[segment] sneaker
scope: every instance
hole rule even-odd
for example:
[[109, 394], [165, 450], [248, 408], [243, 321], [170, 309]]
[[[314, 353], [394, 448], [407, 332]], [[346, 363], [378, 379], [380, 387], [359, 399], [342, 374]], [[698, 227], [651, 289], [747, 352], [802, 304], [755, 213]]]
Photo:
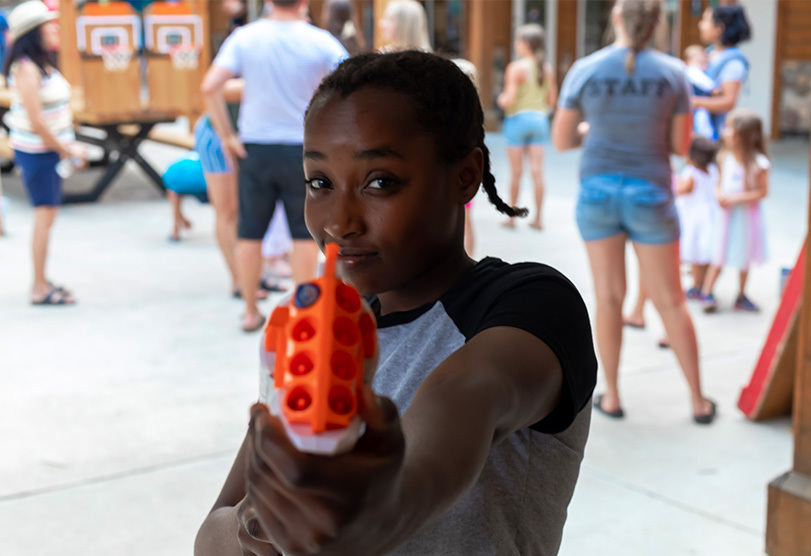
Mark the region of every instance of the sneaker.
[[700, 288], [693, 287], [688, 289], [685, 293], [686, 298], [689, 300], [700, 300], [702, 296], [701, 297], [701, 292]]
[[701, 297], [701, 302], [704, 313], [712, 313], [717, 311], [718, 305], [717, 301], [713, 294], [711, 293]]
[[734, 306], [734, 309], [742, 311], [757, 312], [761, 309], [743, 294], [736, 299]]

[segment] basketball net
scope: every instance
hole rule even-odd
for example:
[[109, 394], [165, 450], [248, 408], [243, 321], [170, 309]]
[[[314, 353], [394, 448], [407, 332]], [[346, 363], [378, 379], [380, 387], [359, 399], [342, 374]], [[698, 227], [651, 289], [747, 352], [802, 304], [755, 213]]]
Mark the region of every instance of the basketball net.
[[119, 45], [103, 46], [101, 52], [101, 54], [105, 71], [112, 72], [124, 71], [128, 68], [132, 55], [132, 50], [128, 47]]
[[191, 46], [180, 46], [171, 49], [169, 52], [173, 67], [178, 70], [193, 70], [198, 67], [200, 51], [198, 48]]

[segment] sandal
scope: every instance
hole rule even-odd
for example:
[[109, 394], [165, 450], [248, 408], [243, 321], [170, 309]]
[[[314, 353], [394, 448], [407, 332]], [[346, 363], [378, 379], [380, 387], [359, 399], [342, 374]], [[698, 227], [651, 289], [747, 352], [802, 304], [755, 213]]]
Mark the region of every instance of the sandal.
[[257, 331], [263, 328], [266, 320], [265, 317], [260, 315], [258, 320], [251, 326], [245, 326], [244, 322], [242, 328], [243, 332], [250, 333]]
[[624, 417], [624, 412], [622, 408], [611, 411], [606, 410], [602, 407], [602, 403], [604, 395], [603, 394], [599, 394], [594, 397], [593, 402], [593, 406], [596, 410], [605, 415], [611, 418], [619, 419]]
[[75, 304], [75, 300], [71, 298], [70, 294], [67, 291], [60, 288], [52, 287], [46, 295], [42, 299], [36, 300], [31, 299], [31, 304], [37, 306], [71, 305]]
[[[268, 299], [268, 291], [261, 287], [257, 289], [256, 298], [258, 301], [262, 301]], [[235, 299], [242, 299], [241, 288], [238, 288], [232, 292], [232, 297]]]
[[707, 414], [701, 415], [694, 415], [693, 419], [695, 423], [703, 425], [711, 424], [713, 421], [717, 414], [717, 409], [716, 404], [713, 400], [707, 399], [710, 404], [710, 410]]
[[288, 288], [285, 286], [275, 281], [271, 281], [271, 280], [267, 278], [263, 278], [260, 282], [259, 287], [264, 290], [268, 292], [286, 292]]

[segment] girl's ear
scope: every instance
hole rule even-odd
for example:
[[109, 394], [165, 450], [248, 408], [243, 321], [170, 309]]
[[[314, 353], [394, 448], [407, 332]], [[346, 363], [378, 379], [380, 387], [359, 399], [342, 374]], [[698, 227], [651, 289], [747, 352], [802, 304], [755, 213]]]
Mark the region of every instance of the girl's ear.
[[484, 158], [484, 154], [480, 148], [476, 147], [463, 159], [457, 165], [458, 170], [456, 174], [458, 201], [461, 204], [466, 204], [471, 201], [477, 192], [483, 180]]

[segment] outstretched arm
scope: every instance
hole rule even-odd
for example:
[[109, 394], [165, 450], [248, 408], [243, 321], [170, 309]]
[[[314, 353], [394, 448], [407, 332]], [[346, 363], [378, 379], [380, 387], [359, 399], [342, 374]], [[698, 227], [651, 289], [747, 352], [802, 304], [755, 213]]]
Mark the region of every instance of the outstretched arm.
[[[297, 553], [317, 548], [320, 554], [381, 554], [395, 547], [452, 507], [475, 483], [493, 446], [514, 432], [547, 417], [559, 403], [563, 381], [561, 366], [551, 349], [531, 333], [512, 327], [494, 327], [481, 332], [439, 365], [421, 385], [400, 424], [392, 403], [367, 393], [361, 410], [368, 430], [352, 452], [331, 459], [298, 453], [285, 437], [282, 426], [262, 405], [253, 410], [251, 430], [217, 504], [198, 534], [196, 554], [229, 553], [216, 547], [226, 536], [232, 553], [239, 554], [237, 536], [272, 540], [284, 553]], [[235, 477], [243, 463], [249, 469], [246, 481]], [[239, 532], [235, 533], [233, 523], [240, 512]]]

